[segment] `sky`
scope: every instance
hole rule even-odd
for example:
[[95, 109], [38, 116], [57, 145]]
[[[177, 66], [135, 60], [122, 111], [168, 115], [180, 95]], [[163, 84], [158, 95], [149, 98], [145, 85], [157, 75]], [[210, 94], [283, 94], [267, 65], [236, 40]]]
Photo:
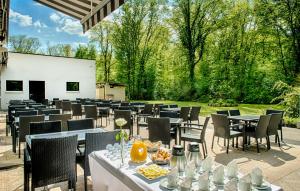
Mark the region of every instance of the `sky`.
[[18, 35], [25, 35], [29, 37], [34, 37], [39, 39], [43, 47], [46, 47], [48, 42], [50, 45], [61, 44], [71, 44], [74, 48], [80, 44], [86, 44], [88, 41], [88, 33], [83, 34], [82, 26], [79, 20], [74, 19], [62, 13], [58, 12], [53, 9], [47, 7], [32, 0], [11, 0], [10, 5], [9, 36]]

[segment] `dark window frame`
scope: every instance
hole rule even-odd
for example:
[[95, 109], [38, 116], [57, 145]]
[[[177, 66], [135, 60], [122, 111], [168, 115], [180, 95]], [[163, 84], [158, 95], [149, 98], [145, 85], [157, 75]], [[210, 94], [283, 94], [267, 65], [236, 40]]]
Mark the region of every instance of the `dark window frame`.
[[[21, 80], [6, 80], [6, 91], [9, 92], [22, 92], [24, 87], [23, 86], [23, 81]], [[15, 85], [11, 84], [7, 84], [10, 82], [16, 83], [20, 83], [22, 84], [17, 84]]]
[[[79, 92], [80, 90], [80, 83], [78, 82], [66, 82], [66, 91], [69, 92]], [[72, 89], [73, 88], [75, 89]]]

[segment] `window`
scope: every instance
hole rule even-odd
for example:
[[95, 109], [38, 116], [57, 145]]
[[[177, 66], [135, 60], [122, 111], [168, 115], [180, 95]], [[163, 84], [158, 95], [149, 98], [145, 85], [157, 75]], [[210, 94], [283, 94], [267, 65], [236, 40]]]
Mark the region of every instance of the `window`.
[[19, 81], [7, 80], [6, 83], [6, 91], [23, 91], [23, 81]]
[[79, 91], [79, 82], [68, 82], [67, 81], [66, 86], [67, 91]]

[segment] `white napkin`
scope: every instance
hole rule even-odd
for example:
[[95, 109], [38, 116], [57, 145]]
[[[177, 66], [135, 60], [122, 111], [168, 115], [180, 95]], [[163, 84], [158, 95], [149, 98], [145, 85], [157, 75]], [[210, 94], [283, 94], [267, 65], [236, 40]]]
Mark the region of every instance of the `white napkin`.
[[202, 163], [202, 170], [206, 172], [207, 170], [208, 172], [211, 171], [212, 166], [213, 162], [213, 158], [210, 156], [209, 156], [205, 158]]
[[167, 177], [168, 181], [168, 186], [171, 187], [175, 187], [177, 186], [178, 172], [178, 168], [176, 167], [172, 169], [169, 173]]
[[239, 179], [239, 183], [238, 188], [239, 186], [239, 191], [250, 191], [251, 189], [251, 178], [250, 174], [248, 174]]
[[192, 161], [188, 162], [187, 166], [185, 168], [185, 176], [191, 178], [195, 177], [194, 176], [195, 168], [195, 163], [192, 159]]
[[230, 181], [226, 183], [224, 187], [224, 191], [238, 191], [237, 182], [238, 184], [237, 179], [231, 179]]
[[251, 173], [251, 181], [253, 185], [257, 186], [261, 186], [263, 182], [263, 178], [262, 171], [260, 168], [257, 167], [253, 169]]
[[237, 177], [238, 169], [237, 161], [236, 160], [232, 160], [230, 163], [229, 162], [226, 168], [227, 176], [228, 177], [230, 178]]
[[199, 181], [199, 190], [208, 190], [209, 188], [209, 179], [208, 172], [206, 172], [200, 175], [199, 176], [198, 183]]
[[213, 179], [214, 183], [221, 184], [225, 183], [224, 182], [224, 166], [222, 165], [220, 165], [216, 167], [213, 172]]

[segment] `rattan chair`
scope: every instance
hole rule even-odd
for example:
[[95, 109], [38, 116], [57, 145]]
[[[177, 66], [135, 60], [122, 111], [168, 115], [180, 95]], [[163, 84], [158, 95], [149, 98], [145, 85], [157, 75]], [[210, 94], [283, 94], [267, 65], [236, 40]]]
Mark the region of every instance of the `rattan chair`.
[[87, 191], [87, 176], [90, 176], [89, 157], [88, 159], [89, 154], [95, 151], [101, 150], [105, 149], [107, 144], [112, 144], [117, 143], [116, 139], [115, 138], [117, 134], [120, 131], [113, 131], [109, 132], [92, 133], [88, 133], [86, 134], [85, 149], [84, 156], [78, 157], [77, 158], [77, 162], [84, 170], [84, 179], [85, 191]]
[[188, 123], [190, 110], [190, 107], [181, 107], [180, 112], [180, 118], [184, 119], [183, 120], [183, 123]]
[[115, 122], [116, 120], [116, 119], [120, 118], [124, 118], [127, 122], [128, 123], [121, 128], [123, 129], [128, 129], [129, 131], [129, 135], [133, 135], [133, 120], [131, 115], [131, 111], [129, 110], [115, 110], [114, 115], [114, 129], [119, 129], [120, 127], [117, 126]]
[[280, 148], [280, 141], [278, 131], [278, 126], [280, 125], [282, 118], [282, 114], [280, 113], [272, 113], [274, 114], [269, 114], [271, 115], [269, 125], [267, 129], [267, 133], [269, 142], [268, 145], [268, 149], [270, 149], [270, 141], [269, 137], [273, 135], [275, 135], [275, 139], [276, 143], [278, 140], [278, 145]]
[[232, 116], [240, 116], [240, 110], [229, 110], [229, 115]]
[[57, 132], [61, 132], [61, 121], [46, 121], [44, 122], [31, 122], [30, 125], [30, 135], [35, 134], [53, 133]]
[[40, 122], [44, 121], [44, 115], [37, 115], [35, 116], [20, 116], [19, 121], [19, 136], [18, 134], [19, 140], [19, 157], [20, 159], [21, 151], [21, 143], [26, 141], [25, 138], [25, 136], [30, 134], [30, 123], [33, 122]]
[[72, 109], [71, 102], [69, 101], [62, 101], [62, 112], [65, 113], [71, 113]]
[[281, 135], [280, 138], [281, 136], [281, 141], [283, 141], [283, 132], [282, 130], [284, 122], [283, 121], [284, 111], [280, 110], [269, 109], [267, 110], [266, 111], [266, 115], [280, 113], [281, 115], [281, 119], [280, 123], [278, 127], [278, 131], [279, 130]]
[[88, 118], [84, 119], [74, 120], [69, 120], [67, 121], [68, 127], [68, 131], [80, 130], [89, 129], [93, 129], [94, 127], [94, 123], [92, 118]]
[[198, 126], [200, 122], [199, 121], [199, 116], [201, 108], [202, 107], [192, 107], [191, 110], [189, 117], [189, 121], [192, 125], [192, 121], [197, 121]]
[[74, 103], [71, 105], [72, 109], [72, 116], [75, 117], [73, 116], [78, 117], [82, 117], [82, 107], [81, 103]]
[[72, 118], [71, 114], [50, 114], [49, 117], [49, 121], [61, 121], [62, 125], [61, 123], [62, 127], [62, 131], [68, 131], [68, 126], [67, 121], [71, 119]]
[[[203, 125], [198, 125], [198, 127], [195, 126], [191, 127], [184, 126], [180, 127], [179, 136], [179, 142], [181, 145], [181, 141], [184, 141], [184, 148], [185, 146], [185, 141], [201, 143], [204, 157], [206, 157], [207, 153], [207, 149], [205, 137], [206, 129], [207, 128], [210, 117], [206, 117]], [[186, 131], [182, 131], [186, 128], [190, 128], [188, 129], [193, 131], [192, 132], [190, 131], [187, 133], [184, 132]], [[199, 132], [200, 130], [200, 134]]]
[[54, 102], [55, 104], [55, 108], [58, 109], [62, 109], [62, 101], [60, 100], [56, 100]]
[[262, 138], [266, 138], [267, 139], [267, 143], [269, 146], [269, 138], [267, 133], [269, 124], [270, 123], [271, 115], [262, 115], [259, 120], [256, 126], [254, 126], [255, 130], [250, 132], [246, 132], [246, 134], [247, 136], [255, 138], [257, 147], [257, 151], [258, 153], [260, 152], [259, 147], [258, 139]]
[[[211, 114], [214, 127], [214, 131], [211, 148], [213, 149], [214, 139], [214, 137], [217, 137], [224, 138], [224, 140], [227, 140], [227, 145], [226, 152], [228, 155], [229, 147], [229, 142], [231, 138], [233, 141], [233, 147], [234, 145], [234, 138], [236, 138], [236, 146], [238, 146], [238, 137], [243, 136], [243, 134], [242, 132], [234, 131], [230, 129], [230, 121], [229, 121], [227, 116], [222, 114]], [[243, 146], [244, 148], [244, 143]]]
[[25, 151], [24, 162], [24, 190], [29, 190], [29, 185], [30, 173], [31, 171], [31, 190], [33, 191], [39, 187], [45, 187], [51, 184], [60, 183], [58, 182], [68, 181], [68, 188], [71, 189], [76, 190], [76, 158], [77, 136], [68, 136], [66, 137], [58, 138], [36, 139], [31, 139], [31, 153], [29, 157], [29, 151]]
[[218, 114], [220, 114], [224, 115], [229, 116], [229, 114], [228, 110], [220, 110], [215, 112]]
[[178, 108], [178, 105], [176, 104], [171, 104], [170, 103], [169, 108]]
[[39, 110], [39, 114], [42, 115], [50, 116], [48, 115], [52, 114], [60, 114], [60, 110], [58, 109], [42, 109], [44, 110]]
[[85, 118], [91, 118], [95, 120], [96, 122], [96, 128], [97, 126], [97, 118], [98, 120], [97, 106], [95, 105], [86, 105], [84, 106], [85, 114]]
[[16, 117], [25, 116], [29, 116], [38, 115], [38, 111], [36, 110], [31, 110], [25, 109], [27, 110], [20, 111], [16, 111], [14, 116]]
[[166, 117], [162, 118], [157, 118], [149, 117], [148, 120], [148, 126], [149, 136], [149, 140], [154, 142], [159, 141], [160, 141], [164, 144], [169, 146], [170, 147], [171, 136], [170, 131], [171, 126], [170, 122], [170, 118]]

